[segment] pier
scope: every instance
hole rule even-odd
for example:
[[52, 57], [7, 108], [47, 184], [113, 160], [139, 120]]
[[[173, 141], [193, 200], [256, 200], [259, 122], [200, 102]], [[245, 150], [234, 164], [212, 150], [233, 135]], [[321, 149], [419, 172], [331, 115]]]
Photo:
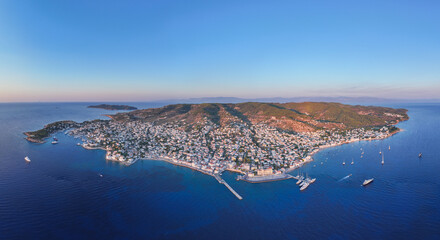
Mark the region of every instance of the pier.
[[289, 174], [284, 174], [284, 173], [282, 174], [275, 174], [263, 176], [253, 176], [251, 177], [245, 176], [241, 178], [237, 178], [237, 180], [242, 180], [251, 183], [262, 183], [267, 182], [284, 180], [292, 178], [296, 178], [295, 177]]
[[218, 175], [216, 174], [214, 174], [214, 176], [218, 182], [226, 186], [239, 200], [242, 200], [243, 199], [229, 184]]

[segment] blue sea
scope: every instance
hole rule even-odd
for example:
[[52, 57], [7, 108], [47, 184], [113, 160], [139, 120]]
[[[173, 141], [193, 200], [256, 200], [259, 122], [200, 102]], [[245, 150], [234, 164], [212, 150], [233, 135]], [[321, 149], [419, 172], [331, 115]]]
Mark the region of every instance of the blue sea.
[[[224, 186], [211, 177], [198, 172], [159, 161], [139, 161], [129, 167], [104, 160], [105, 151], [99, 150], [86, 150], [76, 145], [77, 140], [62, 133], [56, 135], [60, 143], [56, 145], [28, 143], [24, 138], [23, 132], [38, 129], [51, 122], [59, 120], [71, 120], [80, 121], [103, 118], [112, 111], [86, 108], [87, 103], [0, 103], [0, 239], [350, 239], [440, 239], [440, 104], [403, 104], [390, 106], [408, 108], [410, 119], [397, 125], [404, 130], [387, 139], [378, 141], [366, 141], [325, 149], [315, 155], [315, 160], [300, 170], [318, 180], [302, 193], [293, 180], [256, 184], [235, 180], [236, 174], [225, 172], [222, 177], [245, 199], [239, 200]], [[133, 103], [137, 108], [157, 107], [161, 104]], [[374, 178], [374, 182], [366, 187], [361, 186], [363, 179]], [[380, 151], [384, 152], [385, 165], [381, 165]], [[28, 155], [33, 161], [28, 164], [23, 160]], [[423, 152], [423, 157], [418, 159], [419, 152]]]

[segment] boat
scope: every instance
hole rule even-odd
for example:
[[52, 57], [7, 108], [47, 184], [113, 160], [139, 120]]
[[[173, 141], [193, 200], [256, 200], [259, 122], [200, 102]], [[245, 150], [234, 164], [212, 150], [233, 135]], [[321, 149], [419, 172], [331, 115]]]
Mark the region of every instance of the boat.
[[382, 153], [380, 150], [379, 154], [381, 155]]
[[354, 163], [354, 160], [352, 159], [351, 165], [355, 164]]
[[53, 137], [54, 142], [55, 141], [59, 141], [58, 140], [56, 137]]
[[374, 178], [369, 179], [364, 180], [363, 184], [362, 182], [362, 186], [365, 186], [371, 183], [372, 181], [373, 183]]
[[422, 157], [422, 153], [420, 152], [418, 156], [420, 159]]
[[309, 185], [309, 183], [307, 183], [303, 185], [300, 189], [300, 191], [302, 191], [306, 189]]
[[310, 183], [314, 183], [316, 180], [316, 178], [314, 178], [310, 180]]
[[103, 177], [103, 175], [101, 174], [98, 175], [101, 177]]
[[23, 159], [27, 162], [31, 162], [30, 158], [27, 156]]
[[384, 155], [382, 155], [382, 162], [381, 162], [383, 166], [384, 164]]
[[303, 178], [305, 177], [301, 176], [297, 179], [299, 180], [295, 183], [298, 185], [305, 179]]
[[342, 165], [345, 165], [345, 161], [343, 161]]
[[51, 144], [57, 144], [59, 142], [55, 140], [51, 142], [53, 143]]
[[390, 149], [390, 144], [388, 149], [389, 151]]

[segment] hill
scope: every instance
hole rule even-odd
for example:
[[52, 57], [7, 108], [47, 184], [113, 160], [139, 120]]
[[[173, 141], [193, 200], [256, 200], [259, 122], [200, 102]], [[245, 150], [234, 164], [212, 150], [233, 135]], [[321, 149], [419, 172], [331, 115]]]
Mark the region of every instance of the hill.
[[320, 102], [284, 103], [273, 103], [247, 102], [245, 103], [230, 104], [216, 103], [190, 104], [179, 104], [169, 105], [159, 108], [146, 109], [112, 115], [110, 117], [117, 121], [131, 121], [138, 120], [159, 123], [175, 122], [177, 121], [189, 126], [196, 125], [206, 119], [218, 125], [223, 126], [233, 123], [246, 123], [251, 125], [261, 123], [281, 129], [290, 131], [301, 132], [315, 131], [321, 129], [350, 129], [363, 127], [368, 128], [395, 124], [401, 121], [408, 119], [407, 110], [373, 106], [345, 105], [347, 104]]

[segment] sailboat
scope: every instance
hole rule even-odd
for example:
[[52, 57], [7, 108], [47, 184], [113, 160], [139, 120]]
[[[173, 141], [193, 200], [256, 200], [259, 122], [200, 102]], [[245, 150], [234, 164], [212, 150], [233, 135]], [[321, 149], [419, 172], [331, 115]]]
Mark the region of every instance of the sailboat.
[[382, 162], [381, 162], [383, 166], [384, 164], [384, 155], [382, 155]]
[[31, 162], [30, 158], [27, 156], [23, 159], [27, 162]]

